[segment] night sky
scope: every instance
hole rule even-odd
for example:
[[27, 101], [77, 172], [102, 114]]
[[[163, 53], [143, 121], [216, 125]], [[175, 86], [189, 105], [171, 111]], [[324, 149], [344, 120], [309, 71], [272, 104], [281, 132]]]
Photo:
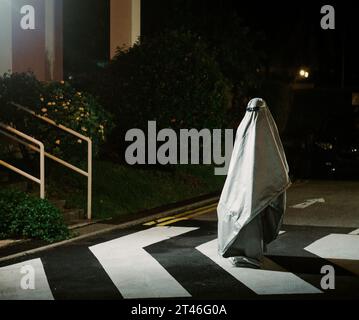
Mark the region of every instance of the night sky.
[[[357, 23], [359, 12], [358, 6], [351, 1], [334, 2], [318, 1], [258, 1], [210, 0], [142, 0], [142, 35], [149, 36], [168, 28], [182, 28], [190, 24], [192, 19], [207, 19], [211, 22], [211, 17], [230, 19], [234, 13], [243, 21], [243, 25], [248, 26], [252, 33], [258, 33], [262, 36], [258, 44], [258, 50], [265, 52], [271, 65], [276, 68], [291, 69], [295, 70], [302, 66], [309, 67], [312, 72], [312, 79], [317, 86], [328, 87], [340, 87], [342, 79], [343, 66], [344, 64], [344, 83], [346, 87], [359, 87], [359, 63], [357, 47], [359, 28]], [[109, 52], [109, 0], [64, 0], [64, 19], [65, 69], [69, 72], [84, 72], [100, 62], [108, 60]], [[332, 4], [336, 11], [336, 30], [322, 30], [320, 26], [320, 7], [325, 4]]]

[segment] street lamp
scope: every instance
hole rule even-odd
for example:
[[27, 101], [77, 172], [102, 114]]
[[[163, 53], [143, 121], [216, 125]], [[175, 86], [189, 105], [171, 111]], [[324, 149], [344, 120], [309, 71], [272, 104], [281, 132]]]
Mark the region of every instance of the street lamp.
[[309, 77], [309, 73], [308, 71], [304, 69], [300, 69], [299, 74], [300, 77], [303, 78], [307, 79]]

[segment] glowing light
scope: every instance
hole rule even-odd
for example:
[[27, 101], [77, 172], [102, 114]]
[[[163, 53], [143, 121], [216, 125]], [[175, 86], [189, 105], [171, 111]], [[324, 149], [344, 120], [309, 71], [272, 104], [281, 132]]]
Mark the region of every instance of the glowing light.
[[302, 79], [303, 78], [307, 79], [309, 77], [309, 73], [306, 69], [302, 68], [304, 69], [300, 69], [299, 71], [299, 75]]

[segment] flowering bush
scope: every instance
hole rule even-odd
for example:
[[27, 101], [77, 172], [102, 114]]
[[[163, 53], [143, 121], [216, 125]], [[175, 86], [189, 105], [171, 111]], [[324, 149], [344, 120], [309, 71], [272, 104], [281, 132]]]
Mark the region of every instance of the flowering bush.
[[[9, 122], [40, 140], [44, 142], [47, 151], [61, 157], [71, 160], [81, 160], [85, 154], [83, 148], [79, 148], [80, 145], [86, 145], [84, 141], [50, 125], [20, 111], [17, 112], [10, 102], [17, 102], [33, 110], [38, 114], [49, 118], [60, 124], [70, 128], [92, 139], [94, 155], [98, 153], [100, 145], [104, 142], [108, 131], [112, 128], [112, 123], [110, 115], [106, 112], [103, 109], [92, 95], [82, 92], [77, 91], [67, 82], [61, 82], [41, 83], [31, 74], [16, 74], [10, 75], [6, 74], [0, 80], [0, 99], [2, 106], [1, 118], [5, 118]], [[19, 91], [18, 95], [13, 93], [20, 88], [24, 88], [26, 92], [32, 92], [27, 101]]]
[[[111, 117], [102, 108], [94, 97], [86, 93], [77, 91], [68, 83], [63, 81], [59, 83], [51, 83], [44, 85], [44, 89], [39, 98], [40, 102], [37, 108], [37, 113], [50, 118], [59, 123], [91, 138], [93, 143], [93, 149], [95, 156], [98, 152], [99, 147], [105, 140], [107, 130], [112, 128]], [[46, 140], [53, 152], [59, 155], [65, 154], [79, 156], [76, 150], [80, 149], [76, 145], [85, 143], [85, 141], [76, 138], [62, 131], [54, 130], [48, 126], [43, 126], [39, 129], [42, 137], [47, 137]]]

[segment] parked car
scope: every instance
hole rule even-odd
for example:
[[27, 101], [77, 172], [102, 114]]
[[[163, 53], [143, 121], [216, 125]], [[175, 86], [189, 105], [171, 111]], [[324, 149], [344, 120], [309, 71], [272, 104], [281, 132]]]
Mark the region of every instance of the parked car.
[[359, 132], [351, 131], [352, 132], [345, 131], [347, 132], [338, 132], [321, 136], [317, 136], [312, 147], [311, 159], [313, 166], [313, 173], [317, 176], [329, 176], [351, 178], [355, 178], [359, 177]]
[[339, 115], [319, 124], [317, 130], [293, 137], [286, 137], [283, 142], [292, 174], [297, 178], [359, 178], [359, 126], [355, 125], [357, 120], [359, 124], [359, 118], [348, 118], [348, 114], [342, 117]]

